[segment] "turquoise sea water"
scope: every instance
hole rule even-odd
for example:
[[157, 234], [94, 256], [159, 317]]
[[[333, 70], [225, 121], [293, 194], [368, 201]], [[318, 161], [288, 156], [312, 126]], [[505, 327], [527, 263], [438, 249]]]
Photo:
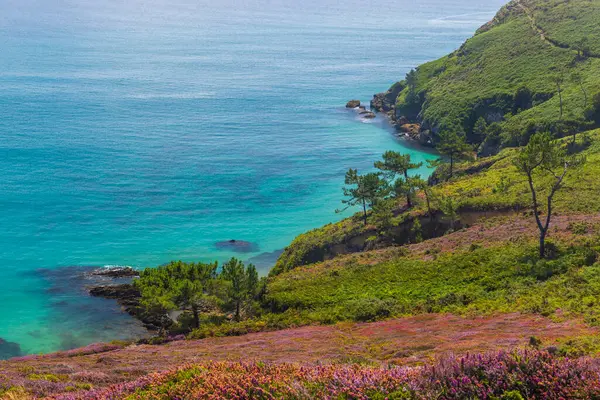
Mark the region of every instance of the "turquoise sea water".
[[[410, 153], [418, 161], [432, 156], [396, 139], [382, 121], [362, 121], [342, 107], [351, 97], [367, 101], [415, 66], [453, 51], [500, 7], [502, 0], [407, 0], [371, 2], [322, 0], [265, 2], [186, 0], [100, 0], [93, 2], [78, 0], [0, 0], [0, 338], [19, 344], [24, 353], [45, 352], [141, 334], [143, 330], [109, 301], [86, 298], [81, 267], [110, 265], [155, 266], [171, 260], [222, 260], [235, 255], [244, 259], [282, 249], [299, 233], [342, 217], [333, 212], [339, 205], [344, 172], [350, 167], [366, 170], [388, 148]], [[260, 248], [254, 253], [242, 255], [216, 249], [214, 242], [232, 239], [252, 241]], [[259, 257], [263, 272], [272, 257]]]

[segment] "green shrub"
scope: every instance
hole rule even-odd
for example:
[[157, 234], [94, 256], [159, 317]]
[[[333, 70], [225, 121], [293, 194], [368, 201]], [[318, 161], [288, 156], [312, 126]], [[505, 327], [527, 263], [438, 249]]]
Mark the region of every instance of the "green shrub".
[[364, 322], [376, 320], [389, 317], [393, 314], [393, 307], [394, 305], [392, 301], [387, 301], [376, 298], [365, 298], [353, 301], [349, 303], [349, 310], [354, 320]]
[[507, 391], [509, 392], [505, 392], [500, 398], [500, 400], [525, 400], [525, 399], [521, 394], [520, 392], [516, 391]]

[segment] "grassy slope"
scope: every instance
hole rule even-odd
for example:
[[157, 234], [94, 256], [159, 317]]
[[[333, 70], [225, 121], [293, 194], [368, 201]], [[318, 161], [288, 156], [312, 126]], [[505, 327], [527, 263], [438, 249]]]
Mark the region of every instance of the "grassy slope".
[[[513, 165], [513, 160], [516, 153], [516, 149], [506, 149], [492, 159], [486, 159], [472, 163], [466, 163], [459, 167], [459, 175], [452, 180], [432, 188], [435, 197], [450, 196], [456, 201], [461, 210], [488, 210], [527, 209], [530, 203], [530, 196], [526, 182]], [[593, 213], [600, 212], [600, 180], [596, 179], [600, 172], [600, 130], [587, 132], [578, 138], [580, 144], [587, 138], [588, 147], [580, 153], [588, 160], [583, 167], [570, 172], [566, 179], [564, 188], [556, 194], [555, 211], [559, 213]], [[363, 227], [360, 221], [353, 217], [336, 224], [331, 224], [301, 235], [294, 240], [278, 260], [272, 274], [277, 274], [305, 264], [308, 255], [332, 246], [373, 227]], [[479, 164], [492, 164], [478, 173], [461, 175], [461, 172]], [[404, 216], [424, 214], [426, 209], [422, 198], [417, 207]], [[433, 201], [433, 207], [437, 208], [437, 203]], [[501, 185], [504, 178], [505, 188]]]
[[302, 314], [309, 321], [329, 322], [337, 320], [370, 320], [394, 316], [447, 312], [470, 315], [517, 311], [547, 315], [582, 316], [592, 325], [600, 324], [600, 304], [596, 300], [600, 293], [600, 265], [595, 263], [597, 250], [600, 243], [597, 238], [577, 238], [576, 249], [563, 246], [561, 254], [556, 260], [545, 262], [537, 261], [535, 242], [526, 236], [520, 237], [516, 234], [502, 242], [490, 235], [489, 247], [466, 249], [437, 254], [440, 249], [430, 248], [431, 257], [413, 256], [410, 252], [373, 265], [361, 263], [351, 257], [297, 269], [275, 277], [269, 287], [269, 299], [280, 309]]
[[[510, 104], [505, 105], [520, 86], [526, 86], [535, 93], [553, 95], [551, 99], [535, 106], [508, 119], [504, 124], [506, 130], [519, 132], [529, 124], [551, 125], [559, 120], [559, 101], [555, 84], [550, 77], [561, 70], [566, 79], [564, 87], [565, 120], [579, 120], [583, 118], [584, 104], [582, 93], [578, 85], [568, 79], [574, 71], [583, 74], [586, 88], [591, 94], [600, 90], [600, 86], [597, 73], [600, 69], [600, 61], [597, 57], [575, 62], [575, 51], [554, 46], [542, 40], [525, 12], [513, 4], [511, 12], [502, 11], [499, 15], [508, 14], [486, 31], [482, 31], [469, 40], [456, 52], [439, 60], [420, 66], [417, 70], [417, 92], [426, 91], [426, 99], [421, 111], [426, 126], [448, 126], [456, 122], [462, 123], [468, 133], [478, 117], [491, 107], [479, 107], [484, 102], [494, 102], [503, 113], [510, 112]], [[600, 30], [596, 21], [600, 20], [600, 2], [596, 0], [571, 0], [567, 2], [538, 0], [530, 1], [534, 16], [552, 39], [570, 45], [585, 33], [595, 48], [600, 42]], [[410, 114], [410, 107], [405, 104], [407, 88], [397, 98], [397, 115]], [[577, 20], [569, 17], [576, 16]]]
[[[598, 16], [600, 13], [600, 3], [593, 1], [588, 1], [584, 3], [576, 1], [554, 0], [548, 0], [544, 2], [526, 2], [531, 9], [538, 24], [547, 34], [550, 39], [561, 43], [560, 45], [574, 47], [582, 39], [587, 38], [592, 55], [596, 55], [600, 54], [600, 42], [593, 39], [600, 37], [600, 26], [598, 23]], [[583, 3], [586, 7], [580, 7]]]
[[[499, 161], [495, 163], [489, 168], [477, 174], [463, 176], [442, 185], [435, 189], [440, 194], [451, 196], [457, 200], [462, 209], [481, 209], [528, 208], [531, 201], [530, 194], [524, 177], [519, 175], [513, 164], [513, 160], [516, 153], [515, 149], [506, 149], [498, 157]], [[589, 142], [589, 147], [580, 153], [587, 159], [584, 166], [572, 171], [567, 175], [563, 189], [557, 193], [555, 200], [555, 211], [559, 213], [593, 213], [600, 212], [600, 182], [597, 178], [600, 173], [600, 130], [584, 133], [579, 139], [581, 143], [586, 137]], [[506, 191], [498, 191], [502, 178], [508, 185]]]

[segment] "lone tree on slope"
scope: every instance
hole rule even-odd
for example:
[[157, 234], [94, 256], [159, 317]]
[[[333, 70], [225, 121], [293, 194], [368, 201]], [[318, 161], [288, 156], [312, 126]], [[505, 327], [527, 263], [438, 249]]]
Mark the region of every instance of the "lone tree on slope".
[[[513, 163], [520, 173], [526, 176], [532, 198], [532, 205], [537, 226], [539, 230], [539, 258], [546, 258], [546, 250], [545, 241], [550, 226], [553, 209], [552, 204], [555, 195], [562, 187], [569, 170], [576, 167], [584, 162], [584, 158], [569, 157], [563, 147], [552, 139], [549, 133], [537, 133], [530, 140], [527, 146], [522, 149]], [[539, 198], [545, 196], [545, 206], [540, 205]], [[545, 208], [545, 219], [540, 214], [540, 208]]]
[[450, 161], [449, 179], [453, 177], [454, 164], [456, 160], [464, 158], [468, 152], [472, 150], [470, 146], [466, 142], [465, 137], [454, 130], [446, 130], [440, 134], [440, 141], [437, 147], [438, 151], [443, 155], [449, 157]]
[[351, 169], [346, 173], [345, 184], [349, 186], [343, 188], [344, 196], [348, 198], [341, 202], [347, 206], [341, 210], [336, 210], [336, 212], [341, 212], [351, 207], [359, 205], [362, 207], [364, 224], [367, 225], [367, 209], [372, 207], [379, 200], [385, 198], [389, 190], [387, 183], [378, 173], [371, 173], [364, 175], [359, 175], [357, 169]]
[[414, 195], [415, 187], [414, 183], [409, 176], [409, 170], [419, 168], [424, 164], [411, 162], [411, 156], [408, 154], [404, 155], [394, 151], [388, 151], [383, 154], [383, 160], [375, 162], [374, 167], [384, 172], [383, 173], [391, 182], [399, 175], [401, 176], [394, 184], [396, 194], [399, 195], [406, 196], [407, 204], [408, 208], [412, 207], [412, 199]]

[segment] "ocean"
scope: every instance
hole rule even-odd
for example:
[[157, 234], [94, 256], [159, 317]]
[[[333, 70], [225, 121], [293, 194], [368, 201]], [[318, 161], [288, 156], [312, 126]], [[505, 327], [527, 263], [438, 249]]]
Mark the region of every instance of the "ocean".
[[[334, 213], [340, 204], [344, 172], [351, 167], [367, 172], [386, 149], [408, 153], [418, 162], [436, 156], [396, 137], [383, 119], [364, 121], [343, 105], [355, 97], [367, 104], [374, 93], [383, 91], [414, 67], [454, 50], [503, 5], [499, 0], [296, 1], [116, 0], [0, 0], [0, 358], [14, 355], [17, 344], [23, 354], [61, 350], [97, 342], [141, 336], [145, 330], [108, 300], [88, 298], [85, 290], [88, 268], [111, 265], [154, 266], [173, 260], [225, 260], [232, 256], [256, 262], [264, 275], [279, 251], [300, 233], [347, 216]], [[253, 251], [241, 254], [218, 248], [214, 243], [233, 239], [255, 243]]]

